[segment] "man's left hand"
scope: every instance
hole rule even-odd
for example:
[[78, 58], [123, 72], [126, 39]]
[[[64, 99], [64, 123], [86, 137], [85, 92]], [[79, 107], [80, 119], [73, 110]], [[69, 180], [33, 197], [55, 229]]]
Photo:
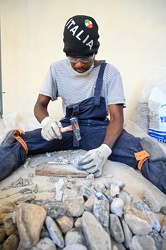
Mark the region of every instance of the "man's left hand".
[[101, 176], [103, 167], [107, 159], [112, 152], [112, 151], [108, 145], [104, 144], [101, 145], [101, 146], [95, 149], [91, 150], [90, 150], [86, 153], [84, 157], [80, 158], [82, 159], [76, 164], [78, 164], [78, 168], [81, 169], [85, 170], [89, 173], [92, 173], [97, 177]]

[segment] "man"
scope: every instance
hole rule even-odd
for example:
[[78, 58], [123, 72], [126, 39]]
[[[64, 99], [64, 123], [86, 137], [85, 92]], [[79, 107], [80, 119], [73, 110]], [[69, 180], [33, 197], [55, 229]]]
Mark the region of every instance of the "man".
[[[116, 68], [112, 65], [107, 63], [103, 60], [97, 60], [96, 55], [100, 45], [99, 41], [98, 26], [95, 20], [91, 16], [77, 15], [69, 19], [66, 24], [64, 30], [64, 51], [66, 55], [66, 59], [52, 63], [41, 88], [34, 109], [35, 116], [41, 124], [42, 128], [22, 134], [18, 131], [10, 131], [6, 136], [1, 146], [0, 154], [2, 179], [9, 175], [12, 171], [23, 163], [28, 155], [61, 150], [76, 149], [83, 149], [88, 151], [77, 164], [77, 167], [95, 175], [95, 177], [101, 176], [104, 165], [107, 159], [121, 162], [141, 171], [143, 175], [151, 181], [161, 190], [166, 193], [166, 156], [157, 144], [153, 144], [151, 140], [145, 138], [141, 139], [128, 134], [123, 128], [123, 109], [125, 106], [125, 101], [122, 82], [120, 74]], [[65, 117], [58, 122], [50, 117], [47, 109], [50, 101], [55, 101], [58, 97], [62, 98], [63, 109]], [[71, 117], [75, 117], [78, 121], [81, 135], [81, 140], [77, 141], [72, 130], [61, 134], [61, 128], [69, 125]], [[14, 159], [11, 164], [11, 167], [6, 167], [4, 158], [4, 149], [9, 150], [9, 155]]]

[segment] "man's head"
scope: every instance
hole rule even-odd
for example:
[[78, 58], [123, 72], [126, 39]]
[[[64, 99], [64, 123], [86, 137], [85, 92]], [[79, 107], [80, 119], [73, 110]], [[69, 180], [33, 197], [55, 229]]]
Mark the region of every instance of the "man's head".
[[98, 30], [98, 26], [96, 22], [92, 17], [83, 15], [77, 15], [72, 17], [67, 21], [67, 22], [65, 26], [63, 35], [64, 35], [63, 39], [64, 43], [64, 47], [63, 51], [65, 52], [67, 56], [76, 57], [84, 57], [91, 56], [95, 54], [97, 54], [100, 44], [98, 40], [99, 38]]

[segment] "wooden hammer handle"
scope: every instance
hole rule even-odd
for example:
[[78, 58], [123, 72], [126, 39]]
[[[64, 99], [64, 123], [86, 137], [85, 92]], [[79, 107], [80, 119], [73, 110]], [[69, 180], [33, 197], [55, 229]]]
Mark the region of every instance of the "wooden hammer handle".
[[68, 125], [70, 126], [60, 128], [60, 132], [63, 133], [63, 132], [72, 131], [73, 129], [72, 130], [72, 125]]

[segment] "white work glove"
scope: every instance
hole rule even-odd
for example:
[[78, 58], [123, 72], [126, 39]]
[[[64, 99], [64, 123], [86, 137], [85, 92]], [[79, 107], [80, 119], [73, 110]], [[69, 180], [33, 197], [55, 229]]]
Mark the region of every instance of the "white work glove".
[[48, 141], [55, 139], [62, 139], [62, 135], [61, 134], [60, 129], [62, 126], [60, 122], [56, 121], [50, 117], [45, 117], [41, 122], [42, 128], [41, 133], [42, 137]]
[[77, 163], [77, 168], [80, 169], [86, 170], [89, 173], [93, 173], [95, 177], [97, 177], [101, 176], [103, 167], [106, 161], [109, 156], [110, 154], [111, 156], [112, 151], [108, 145], [104, 144], [101, 145], [101, 146], [95, 149], [91, 150], [88, 151]]

